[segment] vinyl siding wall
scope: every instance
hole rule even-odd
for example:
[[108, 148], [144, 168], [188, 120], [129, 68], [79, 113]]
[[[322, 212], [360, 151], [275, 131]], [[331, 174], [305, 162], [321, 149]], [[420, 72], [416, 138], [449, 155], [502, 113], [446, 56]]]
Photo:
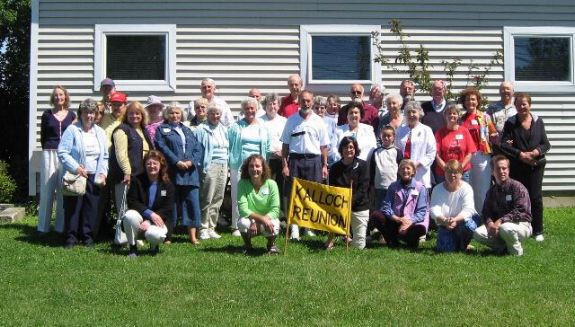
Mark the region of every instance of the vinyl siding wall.
[[[37, 60], [37, 71], [31, 71], [37, 85], [31, 92], [31, 115], [37, 118], [30, 128], [31, 146], [30, 194], [34, 194], [39, 150], [39, 119], [43, 111], [49, 109], [49, 95], [54, 85], [61, 84], [70, 91], [74, 109], [83, 98], [100, 96], [93, 90], [94, 24], [177, 24], [176, 73], [176, 91], [168, 93], [154, 92], [167, 103], [176, 101], [183, 105], [199, 96], [199, 85], [202, 78], [210, 77], [216, 80], [219, 95], [229, 103], [236, 114], [239, 109], [239, 103], [251, 87], [260, 88], [264, 93], [277, 92], [284, 96], [287, 92], [286, 79], [289, 74], [300, 73], [299, 26], [310, 24], [377, 24], [382, 26], [385, 54], [392, 63], [400, 44], [389, 32], [387, 24], [392, 18], [399, 18], [409, 35], [408, 44], [415, 49], [420, 43], [429, 49], [433, 78], [445, 78], [442, 61], [460, 58], [463, 62], [455, 77], [453, 90], [457, 91], [465, 87], [470, 59], [481, 68], [487, 65], [497, 50], [503, 51], [503, 26], [574, 26], [575, 5], [568, 1], [556, 1], [554, 6], [531, 0], [512, 5], [490, 0], [479, 5], [471, 1], [420, 1], [410, 0], [399, 2], [367, 1], [252, 1], [217, 1], [205, 2], [175, 1], [114, 1], [102, 0], [97, 2], [58, 0], [34, 1], [37, 9], [37, 45], [31, 49]], [[553, 148], [549, 156], [543, 190], [554, 191], [575, 191], [575, 138], [571, 132], [575, 126], [575, 97], [570, 94], [533, 94], [534, 112], [544, 118]], [[393, 68], [382, 65], [383, 81], [390, 93], [397, 93], [399, 82], [407, 77], [397, 65]], [[496, 100], [498, 83], [503, 79], [503, 64], [490, 70], [489, 83], [483, 92], [490, 100]], [[149, 94], [141, 92], [130, 92], [130, 100], [144, 101]], [[428, 95], [418, 94], [418, 100], [428, 100]]]

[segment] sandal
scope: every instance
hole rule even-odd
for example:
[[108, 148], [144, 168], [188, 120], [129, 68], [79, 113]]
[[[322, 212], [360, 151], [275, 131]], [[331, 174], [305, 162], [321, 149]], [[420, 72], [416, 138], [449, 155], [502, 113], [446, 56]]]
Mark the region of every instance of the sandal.
[[276, 245], [272, 245], [272, 246], [268, 248], [268, 254], [272, 255], [276, 255], [280, 253], [280, 251], [277, 247]]

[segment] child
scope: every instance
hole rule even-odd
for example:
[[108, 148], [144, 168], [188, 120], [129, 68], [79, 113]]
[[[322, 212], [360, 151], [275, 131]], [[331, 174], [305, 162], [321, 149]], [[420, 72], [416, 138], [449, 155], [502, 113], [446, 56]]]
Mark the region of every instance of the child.
[[[375, 190], [375, 195], [372, 199], [371, 211], [374, 212], [380, 209], [378, 206], [382, 203], [385, 198], [388, 188], [393, 182], [397, 180], [398, 166], [403, 157], [402, 151], [395, 147], [395, 130], [391, 125], [386, 125], [381, 128], [380, 135], [381, 146], [374, 151], [371, 158], [370, 167], [370, 177], [371, 183], [370, 187]], [[368, 228], [368, 235], [375, 227], [370, 217]], [[383, 238], [380, 234], [379, 243], [384, 244]]]
[[[378, 204], [382, 202], [386, 195], [389, 185], [393, 182], [397, 180], [398, 164], [403, 158], [402, 152], [394, 145], [395, 137], [395, 129], [391, 126], [387, 125], [382, 128], [380, 138], [381, 138], [382, 146], [376, 149], [373, 153], [370, 165], [370, 175], [372, 183], [371, 187], [375, 189], [375, 198], [373, 204]], [[371, 208], [377, 210], [378, 208]]]

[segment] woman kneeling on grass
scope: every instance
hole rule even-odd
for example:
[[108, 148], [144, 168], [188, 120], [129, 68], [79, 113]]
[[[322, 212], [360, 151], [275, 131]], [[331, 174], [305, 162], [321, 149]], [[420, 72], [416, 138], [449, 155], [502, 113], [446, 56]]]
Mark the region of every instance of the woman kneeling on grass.
[[259, 233], [268, 239], [267, 248], [269, 254], [278, 254], [279, 250], [275, 244], [275, 240], [280, 228], [279, 218], [280, 206], [280, 201], [278, 187], [275, 181], [270, 178], [270, 170], [265, 160], [261, 155], [253, 154], [247, 158], [241, 168], [241, 178], [238, 184], [238, 191], [237, 195], [240, 218], [238, 222], [238, 228], [244, 241], [246, 251], [249, 252], [252, 248], [251, 238]]
[[399, 180], [391, 184], [379, 210], [372, 214], [372, 218], [376, 226], [382, 233], [387, 244], [391, 246], [398, 246], [400, 240], [405, 242], [410, 247], [417, 248], [419, 244], [419, 238], [427, 233], [429, 222], [429, 216], [427, 190], [423, 184], [415, 180], [416, 168], [414, 162], [408, 159], [404, 159], [400, 162], [398, 170]]
[[480, 218], [475, 210], [473, 198], [473, 191], [470, 185], [462, 180], [463, 169], [463, 165], [453, 158], [446, 163], [443, 168], [445, 181], [435, 187], [431, 197], [431, 204], [430, 215], [435, 221], [438, 227], [438, 232], [436, 248], [438, 252], [454, 252], [466, 250], [472, 238], [474, 231], [480, 223]]
[[[368, 194], [369, 182], [369, 174], [366, 162], [358, 158], [360, 151], [358, 144], [355, 138], [350, 136], [344, 136], [341, 140], [338, 149], [341, 159], [332, 165], [329, 172], [329, 179], [330, 185], [342, 187], [352, 187], [352, 216], [351, 223], [353, 234], [352, 246], [362, 249], [366, 246], [366, 233], [369, 216], [369, 198]], [[333, 238], [333, 234], [330, 234], [325, 244], [325, 248], [329, 250], [334, 247]]]
[[145, 169], [146, 173], [133, 180], [129, 189], [127, 196], [127, 202], [130, 209], [125, 214], [123, 218], [123, 226], [130, 246], [129, 257], [137, 257], [137, 251], [136, 239], [139, 233], [143, 233], [145, 238], [150, 244], [151, 254], [156, 255], [159, 251], [159, 244], [165, 240], [168, 230], [165, 223], [173, 214], [175, 199], [175, 189], [173, 185], [170, 181], [167, 172], [167, 163], [163, 154], [156, 150], [152, 150], [145, 156], [144, 161]]

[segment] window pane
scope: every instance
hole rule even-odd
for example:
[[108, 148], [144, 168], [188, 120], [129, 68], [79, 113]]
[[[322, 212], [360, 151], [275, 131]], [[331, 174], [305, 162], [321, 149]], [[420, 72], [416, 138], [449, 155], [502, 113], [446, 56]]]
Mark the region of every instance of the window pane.
[[166, 37], [161, 35], [147, 35], [143, 36], [123, 35], [107, 35], [107, 58], [106, 76], [116, 80], [165, 80], [165, 66], [166, 60], [165, 55]]
[[515, 77], [517, 81], [571, 81], [570, 73], [571, 51], [570, 39], [565, 37], [514, 37], [515, 49]]
[[312, 78], [315, 80], [371, 80], [371, 62], [370, 58], [371, 44], [371, 40], [370, 36], [312, 36]]

